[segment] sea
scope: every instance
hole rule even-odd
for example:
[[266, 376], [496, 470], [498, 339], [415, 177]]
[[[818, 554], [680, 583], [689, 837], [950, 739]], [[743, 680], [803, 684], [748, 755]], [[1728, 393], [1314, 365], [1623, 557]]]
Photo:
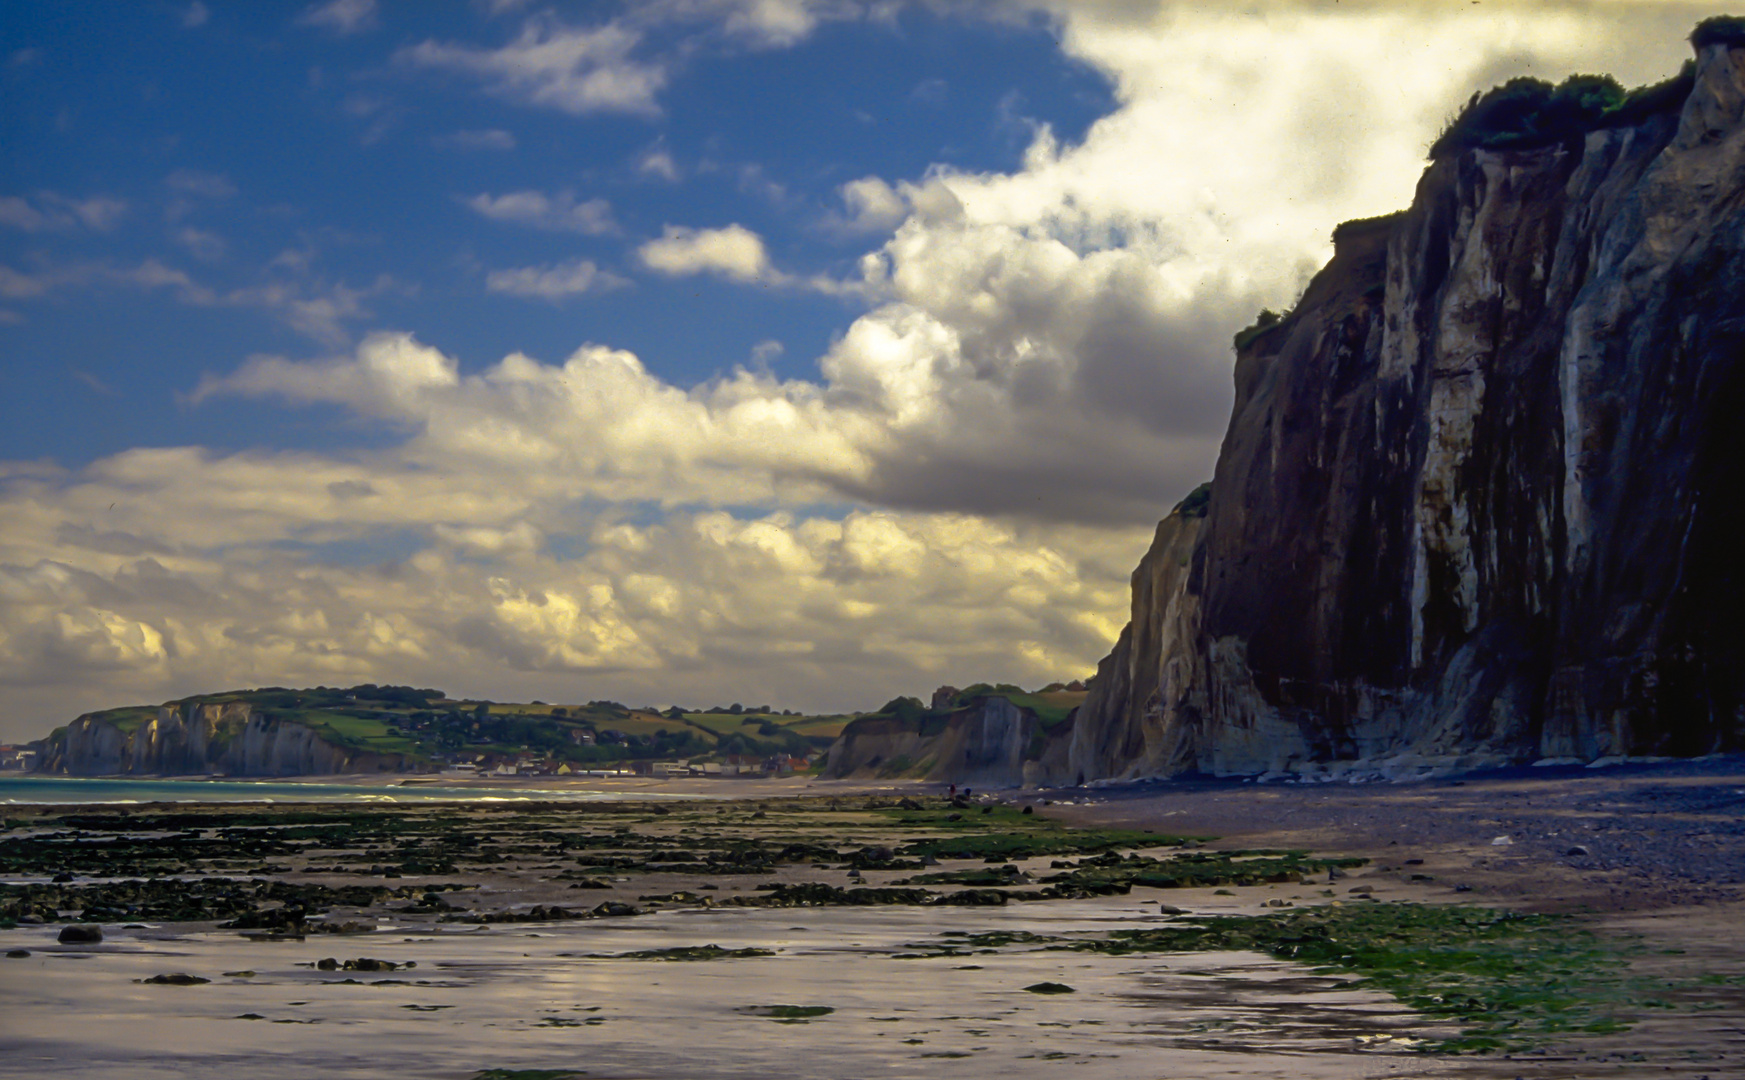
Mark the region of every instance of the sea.
[[541, 787], [476, 784], [444, 785], [439, 781], [397, 785], [272, 780], [142, 779], [106, 779], [18, 775], [0, 777], [0, 805], [192, 803], [347, 803], [409, 804], [450, 802], [508, 802], [668, 800], [700, 797], [666, 792], [602, 790], [579, 787]]

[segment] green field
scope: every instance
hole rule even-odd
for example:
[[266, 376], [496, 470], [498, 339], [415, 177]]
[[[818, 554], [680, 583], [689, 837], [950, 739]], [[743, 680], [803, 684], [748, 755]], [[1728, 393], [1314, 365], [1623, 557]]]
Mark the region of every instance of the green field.
[[[242, 703], [269, 720], [304, 724], [328, 742], [349, 750], [426, 761], [469, 761], [530, 755], [579, 765], [644, 760], [699, 759], [727, 754], [802, 757], [827, 748], [859, 714], [797, 715], [763, 712], [694, 712], [666, 715], [605, 700], [576, 705], [455, 699], [435, 690], [365, 684], [348, 688], [295, 689], [275, 687], [202, 695], [166, 703], [186, 715], [199, 706]], [[1026, 693], [1013, 686], [997, 690], [1041, 718], [1044, 729], [1062, 722], [1086, 695], [1061, 691]], [[133, 705], [87, 715], [130, 735], [157, 715], [158, 706]], [[240, 733], [242, 720], [239, 712], [222, 724], [215, 737], [226, 741]], [[963, 694], [995, 689], [979, 684]], [[912, 698], [906, 709], [926, 709]]]
[[129, 735], [145, 724], [156, 718], [158, 711], [157, 707], [143, 706], [131, 706], [90, 714], [94, 719], [111, 724], [125, 735]]

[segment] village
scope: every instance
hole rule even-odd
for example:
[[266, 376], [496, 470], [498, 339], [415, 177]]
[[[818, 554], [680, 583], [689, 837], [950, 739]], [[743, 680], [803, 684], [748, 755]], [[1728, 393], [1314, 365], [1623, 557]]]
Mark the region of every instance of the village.
[[442, 763], [441, 775], [455, 778], [480, 777], [522, 777], [545, 776], [587, 778], [640, 777], [663, 778], [693, 777], [712, 778], [752, 778], [793, 775], [815, 771], [823, 761], [824, 751], [815, 751], [804, 756], [778, 755], [729, 754], [682, 760], [634, 760], [597, 765], [572, 762], [546, 754], [524, 753], [512, 755], [479, 754], [470, 759]]

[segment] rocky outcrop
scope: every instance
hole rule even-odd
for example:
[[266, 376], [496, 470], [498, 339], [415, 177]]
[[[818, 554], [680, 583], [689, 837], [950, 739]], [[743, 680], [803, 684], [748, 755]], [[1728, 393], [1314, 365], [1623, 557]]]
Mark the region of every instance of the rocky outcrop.
[[1135, 578], [1133, 617], [1069, 728], [1057, 731], [1035, 772], [1045, 782], [1141, 775], [1310, 772], [1353, 761], [1451, 769], [1508, 761], [1652, 754], [1693, 755], [1745, 745], [1745, 424], [1745, 94], [1745, 34], [1698, 31], [1695, 68], [1683, 79], [1576, 133], [1450, 148], [1431, 163], [1407, 212], [1338, 229], [1334, 256], [1289, 315], [1239, 336], [1235, 404], [1203, 522], [1168, 518]]
[[835, 778], [855, 776], [899, 776], [985, 787], [1015, 787], [1026, 779], [1026, 762], [1033, 768], [1043, 738], [1038, 715], [997, 694], [980, 697], [948, 713], [875, 714], [854, 720], [830, 748], [822, 775]]
[[329, 742], [305, 724], [263, 716], [244, 701], [163, 706], [153, 718], [140, 721], [96, 714], [82, 716], [49, 739], [39, 771], [79, 776], [164, 775], [295, 776], [404, 770], [413, 764], [400, 756], [353, 751]]
[[1187, 588], [1191, 563], [1205, 510], [1205, 502], [1191, 498], [1160, 523], [1152, 544], [1132, 576], [1132, 616], [1110, 655], [1101, 662], [1078, 714], [1106, 718], [1097, 723], [1072, 723], [1049, 740], [1040, 765], [1031, 769], [1031, 778], [1082, 784], [1088, 779], [1125, 774], [1164, 775], [1184, 770], [1190, 763], [1182, 758], [1183, 745], [1163, 724], [1162, 700], [1187, 692], [1185, 681], [1193, 674], [1184, 645], [1197, 624], [1198, 604]]

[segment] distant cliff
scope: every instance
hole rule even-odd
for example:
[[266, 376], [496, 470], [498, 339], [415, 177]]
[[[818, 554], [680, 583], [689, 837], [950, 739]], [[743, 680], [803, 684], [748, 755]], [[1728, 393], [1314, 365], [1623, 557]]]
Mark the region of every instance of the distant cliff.
[[1084, 696], [1080, 687], [1026, 693], [1017, 687], [978, 685], [962, 690], [947, 686], [936, 692], [929, 707], [912, 698], [896, 698], [877, 713], [862, 716], [848, 724], [828, 752], [823, 772], [825, 777], [904, 777], [987, 787], [1011, 787], [1032, 778], [1050, 731], [1061, 726]]
[[1745, 33], [1736, 19], [1698, 27], [1695, 62], [1678, 80], [1624, 97], [1606, 80], [1580, 78], [1555, 89], [1520, 79], [1474, 102], [1438, 144], [1408, 211], [1336, 230], [1335, 253], [1291, 313], [1264, 319], [1237, 338], [1236, 401], [1202, 519], [1180, 512], [1165, 521], [1134, 579], [1133, 621], [1100, 668], [1085, 705], [1048, 740], [1032, 778], [1053, 782], [1146, 775], [1340, 771], [1353, 762], [1407, 771], [1557, 758], [1694, 754], [1745, 747], [1745, 105]]
[[38, 771], [80, 776], [167, 775], [291, 776], [409, 770], [415, 761], [401, 754], [383, 754], [336, 745], [303, 723], [266, 716], [244, 701], [162, 706], [152, 715], [140, 715], [148, 710], [130, 709], [83, 715], [48, 738]]

